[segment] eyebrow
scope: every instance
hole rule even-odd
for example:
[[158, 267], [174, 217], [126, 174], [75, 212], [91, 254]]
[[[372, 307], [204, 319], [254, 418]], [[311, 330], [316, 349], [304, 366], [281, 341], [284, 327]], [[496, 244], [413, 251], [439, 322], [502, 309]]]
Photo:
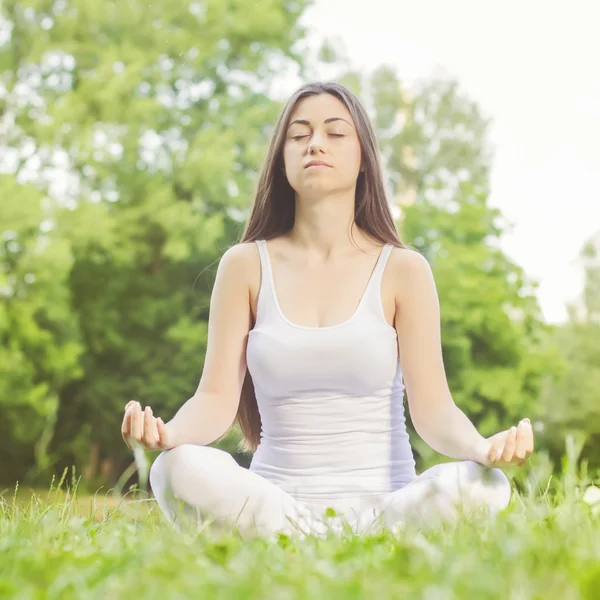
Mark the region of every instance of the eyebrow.
[[[324, 120], [324, 124], [327, 124], [336, 121], [343, 121], [347, 123], [352, 126], [354, 125], [348, 121], [340, 117], [331, 117]], [[310, 122], [306, 120], [302, 119], [297, 119], [293, 121], [288, 125], [288, 130], [292, 125], [297, 124], [306, 125], [310, 125]]]

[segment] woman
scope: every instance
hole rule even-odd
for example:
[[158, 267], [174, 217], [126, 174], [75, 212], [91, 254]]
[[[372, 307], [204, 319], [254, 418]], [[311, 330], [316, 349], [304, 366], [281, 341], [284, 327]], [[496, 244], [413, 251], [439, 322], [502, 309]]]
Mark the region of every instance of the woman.
[[[375, 137], [365, 111], [355, 96], [339, 84], [306, 84], [292, 96], [279, 118], [258, 183], [256, 197], [241, 243], [227, 250], [220, 262], [211, 300], [206, 358], [198, 390], [167, 424], [134, 400], [127, 404], [121, 432], [127, 444], [163, 450], [151, 467], [150, 482], [160, 508], [180, 532], [178, 506], [200, 522], [211, 521], [234, 526], [243, 533], [274, 534], [278, 532], [325, 533], [330, 526], [364, 532], [401, 526], [410, 521], [421, 525], [454, 520], [460, 511], [496, 513], [508, 506], [511, 488], [500, 467], [523, 463], [533, 450], [533, 432], [528, 419], [485, 440], [455, 404], [448, 389], [441, 353], [439, 304], [431, 269], [424, 257], [400, 243], [385, 196]], [[435, 450], [458, 461], [435, 466], [417, 477], [404, 417], [403, 396], [405, 383], [412, 422], [418, 434]], [[255, 451], [249, 471], [239, 466], [229, 454], [206, 446], [226, 433], [237, 416], [247, 447]]]

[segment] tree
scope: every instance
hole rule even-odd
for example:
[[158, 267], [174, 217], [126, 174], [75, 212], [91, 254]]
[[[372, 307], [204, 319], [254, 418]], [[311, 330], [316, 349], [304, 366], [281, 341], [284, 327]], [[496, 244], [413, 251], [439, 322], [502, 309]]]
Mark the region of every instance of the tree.
[[575, 437], [582, 445], [582, 457], [593, 469], [600, 466], [600, 355], [600, 232], [583, 246], [580, 256], [585, 275], [584, 289], [579, 302], [570, 305], [568, 322], [556, 331], [556, 343], [566, 360], [566, 369], [548, 376], [541, 397], [541, 404], [544, 427], [544, 438], [557, 462], [563, 454], [562, 440], [569, 434]]
[[84, 351], [79, 354], [77, 375], [63, 377], [56, 425], [50, 446], [59, 466], [90, 463], [87, 473], [92, 477], [102, 463], [105, 476], [115, 480], [116, 468], [129, 454], [118, 434], [124, 404], [137, 397], [166, 419], [193, 393], [202, 369], [210, 291], [218, 258], [240, 232], [239, 216], [247, 207], [270, 127], [280, 108], [271, 98], [273, 80], [289, 67], [303, 67], [294, 47], [305, 31], [297, 22], [308, 2], [304, 0], [258, 0], [250, 4], [232, 0], [154, 3], [131, 0], [127, 2], [4, 0], [0, 14], [11, 37], [0, 48], [1, 100], [16, 165], [14, 175], [22, 179], [26, 171], [51, 201], [50, 218], [74, 258], [65, 270], [73, 330], [79, 332]]
[[68, 241], [57, 236], [43, 211], [40, 192], [31, 185], [19, 185], [12, 176], [0, 176], [0, 237], [0, 414], [0, 455], [12, 458], [0, 462], [0, 482], [13, 481], [32, 467], [35, 475], [52, 464], [48, 449], [57, 415], [60, 391], [66, 382], [78, 380], [83, 375], [80, 360], [83, 349], [77, 324], [72, 318], [70, 292], [68, 281], [73, 258]]

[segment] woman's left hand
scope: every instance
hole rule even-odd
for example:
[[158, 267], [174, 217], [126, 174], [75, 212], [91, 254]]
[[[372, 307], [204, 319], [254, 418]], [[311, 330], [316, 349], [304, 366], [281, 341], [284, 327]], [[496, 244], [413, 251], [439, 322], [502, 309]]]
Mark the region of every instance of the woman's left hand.
[[521, 419], [517, 427], [512, 427], [508, 430], [500, 432], [486, 439], [490, 445], [487, 454], [487, 465], [491, 467], [497, 467], [502, 468], [510, 466], [522, 466], [533, 451], [534, 447], [534, 441], [532, 425], [529, 418]]

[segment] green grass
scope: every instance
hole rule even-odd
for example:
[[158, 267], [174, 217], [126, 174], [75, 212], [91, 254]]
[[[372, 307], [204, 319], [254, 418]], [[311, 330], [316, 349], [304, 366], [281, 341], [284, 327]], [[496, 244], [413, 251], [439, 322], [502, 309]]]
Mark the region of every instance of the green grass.
[[493, 521], [462, 521], [451, 527], [427, 532], [408, 531], [397, 535], [331, 537], [327, 539], [309, 538], [302, 541], [281, 536], [275, 543], [260, 539], [242, 540], [235, 535], [210, 532], [180, 537], [163, 520], [153, 500], [138, 492], [126, 498], [78, 496], [76, 486], [70, 491], [4, 493], [0, 500], [0, 598], [45, 598], [160, 599], [174, 598], [238, 599], [288, 599], [421, 598], [429, 600], [459, 599], [600, 598], [600, 512], [582, 500], [590, 479], [568, 467], [560, 477], [550, 477], [546, 469], [533, 467], [514, 476], [522, 492], [514, 495], [510, 508]]

